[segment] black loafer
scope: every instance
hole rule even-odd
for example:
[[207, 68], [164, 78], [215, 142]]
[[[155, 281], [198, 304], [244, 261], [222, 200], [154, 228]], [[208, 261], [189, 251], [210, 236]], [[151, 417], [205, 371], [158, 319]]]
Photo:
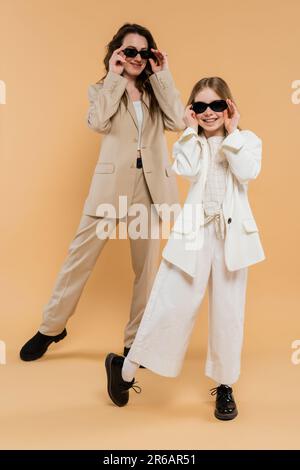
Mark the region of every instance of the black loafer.
[[122, 368], [124, 360], [124, 357], [113, 353], [107, 355], [105, 362], [105, 366], [107, 375], [107, 390], [110, 397], [114, 404], [120, 407], [124, 406], [128, 403], [129, 399], [129, 389], [132, 388], [137, 393], [141, 393], [141, 388], [135, 384], [135, 378], [130, 382], [124, 381], [122, 377]]
[[56, 343], [60, 341], [66, 337], [67, 333], [66, 328], [61, 333], [55, 336], [50, 336], [42, 334], [38, 331], [29, 341], [24, 344], [20, 351], [20, 358], [24, 361], [32, 361], [37, 359], [43, 356], [52, 342]]
[[211, 395], [216, 395], [215, 417], [221, 420], [231, 420], [235, 418], [238, 414], [237, 407], [233, 396], [233, 392], [231, 387], [227, 385], [222, 384], [219, 386], [211, 389]]
[[[128, 354], [130, 350], [130, 348], [126, 347], [124, 347], [124, 349], [123, 354], [125, 358]], [[146, 369], [146, 367], [145, 367], [141, 365], [140, 364], [139, 368], [144, 369]]]

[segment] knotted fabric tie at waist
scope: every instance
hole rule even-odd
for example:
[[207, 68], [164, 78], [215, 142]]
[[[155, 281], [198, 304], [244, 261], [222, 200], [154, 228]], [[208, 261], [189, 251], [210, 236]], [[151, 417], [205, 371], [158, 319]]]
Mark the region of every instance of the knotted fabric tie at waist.
[[206, 202], [203, 204], [205, 217], [204, 218], [204, 225], [208, 224], [209, 222], [214, 221], [216, 235], [218, 239], [224, 239], [225, 237], [225, 221], [222, 209], [219, 204], [217, 204], [212, 202], [208, 203]]

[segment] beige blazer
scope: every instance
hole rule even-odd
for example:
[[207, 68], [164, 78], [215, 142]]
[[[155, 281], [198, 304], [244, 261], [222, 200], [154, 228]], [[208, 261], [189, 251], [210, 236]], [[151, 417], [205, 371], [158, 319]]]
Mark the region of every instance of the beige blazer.
[[[130, 205], [134, 188], [135, 169], [137, 154], [138, 124], [134, 107], [126, 88], [128, 81], [125, 77], [116, 73], [109, 71], [103, 82], [90, 85], [88, 89], [88, 95], [90, 104], [86, 118], [88, 127], [104, 135], [88, 195], [84, 205], [84, 214], [89, 215], [106, 215], [96, 210], [99, 204], [112, 203], [116, 209], [116, 218], [125, 216], [127, 212], [123, 210], [119, 212], [119, 196], [127, 196], [127, 210]], [[148, 110], [149, 100], [145, 93], [142, 95], [143, 119], [141, 142], [141, 153], [145, 176], [153, 202], [157, 204], [171, 204], [179, 202], [176, 176], [169, 162], [167, 144], [163, 130], [180, 131], [186, 127], [183, 121], [184, 107], [181, 101], [179, 92], [176, 88], [170, 70], [164, 70], [152, 74], [149, 79], [162, 112], [152, 121]], [[121, 99], [124, 92], [128, 94], [128, 112]]]

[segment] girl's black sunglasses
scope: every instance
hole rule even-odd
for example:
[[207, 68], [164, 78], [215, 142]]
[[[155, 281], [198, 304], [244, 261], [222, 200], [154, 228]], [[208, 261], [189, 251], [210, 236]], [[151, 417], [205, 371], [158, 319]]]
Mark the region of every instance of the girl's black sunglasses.
[[143, 59], [147, 59], [151, 58], [155, 59], [155, 56], [150, 49], [144, 49], [139, 51], [135, 48], [131, 47], [132, 48], [126, 48], [122, 50], [126, 57], [133, 58], [140, 54], [141, 58]]
[[227, 102], [224, 100], [215, 100], [210, 103], [200, 102], [202, 101], [195, 102], [193, 103], [191, 108], [196, 114], [200, 114], [204, 112], [209, 106], [211, 110], [215, 112], [222, 112], [226, 109], [228, 108]]

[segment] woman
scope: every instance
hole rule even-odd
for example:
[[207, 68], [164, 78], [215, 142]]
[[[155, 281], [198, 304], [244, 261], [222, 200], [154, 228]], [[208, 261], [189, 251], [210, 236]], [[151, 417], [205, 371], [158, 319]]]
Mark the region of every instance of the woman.
[[[21, 358], [26, 361], [35, 360], [42, 356], [52, 342], [58, 342], [66, 336], [66, 323], [74, 312], [85, 284], [109, 236], [119, 220], [125, 218], [131, 204], [139, 203], [145, 205], [149, 214], [151, 204], [172, 204], [178, 202], [176, 178], [168, 162], [168, 154], [164, 131], [168, 130], [177, 131], [186, 128], [183, 120], [184, 108], [168, 67], [167, 54], [158, 50], [155, 42], [149, 30], [137, 24], [124, 24], [118, 31], [108, 45], [104, 63], [107, 74], [98, 82], [89, 86], [88, 92], [90, 105], [87, 116], [87, 123], [90, 128], [104, 135], [98, 160], [78, 228], [56, 281], [52, 295], [43, 312], [43, 320], [38, 331], [23, 347], [20, 352]], [[143, 314], [157, 268], [160, 244], [159, 238], [130, 239], [132, 262], [135, 275], [130, 316], [125, 332], [125, 342], [124, 355], [128, 352]], [[124, 198], [127, 204], [124, 209]], [[160, 226], [158, 213], [157, 222]]]
[[128, 402], [129, 394], [128, 390], [132, 387], [137, 391], [134, 381], [137, 368], [140, 364], [161, 375], [173, 377], [179, 374], [198, 310], [204, 296], [207, 285], [209, 286], [209, 333], [208, 350], [205, 373], [218, 384], [211, 392], [216, 395], [215, 417], [225, 421], [235, 418], [238, 413], [231, 386], [239, 377], [248, 266], [261, 261], [265, 258], [258, 231], [247, 197], [248, 182], [258, 176], [261, 166], [261, 140], [251, 131], [238, 129], [240, 115], [225, 81], [217, 76], [200, 80], [193, 88], [184, 117], [187, 127], [173, 148], [175, 172], [188, 178], [192, 182], [184, 207], [176, 221], [163, 253], [163, 258], [155, 280], [143, 318], [127, 359], [112, 353], [106, 357], [106, 367], [108, 379], [108, 393], [115, 404], [122, 407]]

